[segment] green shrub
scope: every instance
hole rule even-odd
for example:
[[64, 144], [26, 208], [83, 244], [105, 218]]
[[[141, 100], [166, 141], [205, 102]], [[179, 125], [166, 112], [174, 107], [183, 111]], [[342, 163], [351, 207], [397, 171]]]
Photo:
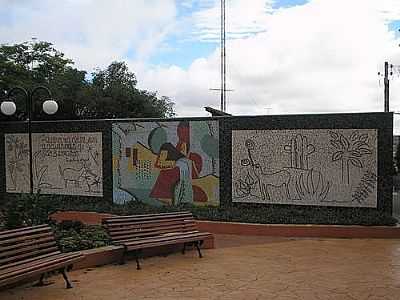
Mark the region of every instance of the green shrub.
[[[220, 207], [184, 205], [178, 206], [165, 206], [155, 207], [136, 200], [121, 204], [114, 204], [110, 201], [101, 201], [97, 199], [83, 198], [71, 198], [67, 196], [39, 195], [24, 195], [8, 199], [3, 206], [4, 223], [6, 228], [13, 228], [39, 224], [49, 222], [48, 215], [56, 211], [64, 211], [69, 210], [98, 212], [122, 215], [158, 213], [188, 210], [192, 212], [195, 218], [203, 220], [271, 224], [329, 224], [352, 225], [387, 225], [392, 226], [397, 224], [397, 220], [390, 215], [373, 209], [365, 208], [343, 209], [332, 207], [317, 207], [278, 205], [236, 205]], [[81, 232], [77, 227], [70, 235], [74, 237], [74, 232]], [[85, 247], [85, 238], [79, 244]], [[83, 230], [85, 235], [93, 234]], [[74, 247], [68, 245], [69, 249]]]
[[58, 244], [62, 252], [68, 252], [84, 250], [110, 245], [111, 241], [106, 232], [101, 226], [91, 226], [85, 225], [80, 222], [74, 221], [65, 221], [55, 226], [55, 233]]
[[47, 197], [43, 197], [38, 193], [36, 194], [20, 194], [12, 199], [11, 199], [4, 204], [2, 214], [4, 218], [2, 224], [6, 229], [11, 229], [26, 226], [31, 226], [49, 223], [49, 215], [56, 211], [56, 206], [51, 202], [51, 198]]
[[398, 221], [390, 215], [371, 209], [356, 209], [342, 210], [340, 214], [334, 212], [335, 208], [318, 207], [308, 208], [310, 207], [276, 206], [260, 206], [256, 207], [193, 207], [189, 208], [197, 219], [204, 220], [250, 223], [269, 224], [300, 224], [357, 225], [373, 226], [377, 225], [395, 226]]

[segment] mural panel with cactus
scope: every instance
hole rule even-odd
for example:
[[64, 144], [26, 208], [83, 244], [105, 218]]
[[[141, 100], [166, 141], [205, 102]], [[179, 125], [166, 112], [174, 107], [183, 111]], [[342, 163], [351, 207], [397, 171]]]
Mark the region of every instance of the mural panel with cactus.
[[377, 199], [377, 129], [298, 129], [296, 130], [233, 130], [232, 135], [232, 165], [232, 196], [233, 202], [246, 202], [309, 205], [359, 207], [376, 207]]

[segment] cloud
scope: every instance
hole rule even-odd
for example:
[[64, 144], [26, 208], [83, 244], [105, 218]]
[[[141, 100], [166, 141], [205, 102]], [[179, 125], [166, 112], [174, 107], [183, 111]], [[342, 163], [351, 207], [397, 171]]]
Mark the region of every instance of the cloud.
[[174, 26], [176, 14], [176, 8], [173, 0], [116, 0], [112, 1], [106, 0], [65, 0], [61, 1], [45, 0], [38, 1], [30, 0], [0, 0], [0, 15], [4, 20], [0, 22], [0, 39], [2, 43], [19, 43], [35, 37], [39, 40], [50, 41], [59, 49], [74, 60], [80, 68], [91, 70], [95, 67], [104, 67], [114, 60], [121, 60], [127, 57], [140, 61], [144, 61], [156, 50], [158, 45]]
[[[276, 8], [276, 0], [251, 0], [228, 0], [227, 5], [227, 66], [228, 76], [227, 87], [235, 90], [227, 95], [229, 112], [238, 115], [244, 114], [383, 111], [383, 84], [379, 85], [378, 71], [382, 71], [384, 60], [400, 65], [399, 39], [389, 28], [389, 23], [400, 18], [400, 2], [396, 0], [311, 0], [304, 5]], [[90, 70], [95, 67], [104, 67], [114, 60], [127, 60], [131, 68], [137, 75], [140, 87], [152, 90], [158, 90], [159, 94], [170, 96], [176, 103], [177, 112], [181, 116], [197, 116], [206, 115], [203, 106], [219, 107], [220, 98], [218, 92], [209, 90], [220, 86], [219, 78], [220, 55], [218, 47], [220, 0], [133, 0], [66, 0], [62, 1], [44, 0], [0, 0], [0, 42], [5, 43], [21, 42], [36, 37], [40, 40], [51, 41], [59, 49], [74, 60], [79, 68]], [[179, 47], [176, 38], [186, 43], [215, 42], [216, 51], [196, 58], [188, 68], [176, 66], [155, 66], [150, 63], [153, 53]], [[391, 82], [391, 108], [400, 112], [400, 77], [394, 76]], [[396, 123], [400, 129], [400, 119]]]
[[[249, 37], [257, 33], [265, 31], [269, 13], [273, 11], [272, 7], [273, 1], [271, 0], [252, 0], [250, 6], [248, 0], [233, 0], [229, 1], [226, 1], [226, 30], [228, 39], [237, 39]], [[207, 5], [203, 4], [202, 9], [195, 11], [191, 17], [193, 24], [193, 30], [192, 34], [193, 38], [203, 41], [219, 41], [220, 37], [220, 30], [221, 8], [220, 0], [215, 0], [213, 1], [208, 1]]]
[[[382, 71], [384, 60], [400, 64], [400, 56], [399, 41], [388, 27], [389, 22], [400, 18], [400, 5], [399, 1], [325, 0], [313, 0], [304, 5], [286, 8], [280, 8], [271, 12], [260, 9], [265, 5], [269, 6], [269, 1], [258, 1], [258, 11], [249, 13], [259, 20], [252, 35], [227, 41], [227, 68], [228, 74], [227, 87], [235, 90], [228, 94], [227, 111], [237, 115], [274, 113], [272, 114], [330, 112], [359, 112], [383, 110], [383, 87], [379, 85], [378, 71]], [[148, 70], [140, 74], [143, 87], [156, 87], [161, 94], [170, 95], [176, 102], [178, 115], [205, 115], [201, 107], [208, 105], [219, 108], [219, 95], [208, 90], [212, 87], [219, 87], [219, 48], [212, 55], [197, 60], [186, 70], [173, 66]], [[400, 108], [400, 78], [393, 78], [391, 85], [391, 106]], [[247, 1], [237, 1], [238, 5], [236, 9], [246, 11]], [[196, 14], [202, 16], [208, 14], [204, 12]], [[232, 22], [233, 17], [228, 17], [228, 22]], [[201, 34], [208, 34], [206, 29]], [[207, 29], [209, 25], [201, 27]]]

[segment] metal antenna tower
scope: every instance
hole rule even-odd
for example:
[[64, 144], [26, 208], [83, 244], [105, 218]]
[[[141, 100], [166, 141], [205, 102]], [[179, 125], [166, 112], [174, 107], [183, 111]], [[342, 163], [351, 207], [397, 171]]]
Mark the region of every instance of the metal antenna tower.
[[226, 26], [225, 0], [220, 0], [221, 2], [221, 29], [220, 36], [221, 50], [220, 73], [220, 78], [221, 84], [220, 88], [212, 88], [208, 89], [211, 90], [220, 91], [221, 98], [220, 99], [220, 109], [222, 112], [226, 112], [226, 92], [233, 91], [235, 90], [230, 89], [226, 89], [226, 28], [225, 24]]
[[225, 112], [226, 108], [226, 55], [226, 44], [225, 46], [226, 39], [225, 18], [225, 0], [221, 0], [221, 111]]

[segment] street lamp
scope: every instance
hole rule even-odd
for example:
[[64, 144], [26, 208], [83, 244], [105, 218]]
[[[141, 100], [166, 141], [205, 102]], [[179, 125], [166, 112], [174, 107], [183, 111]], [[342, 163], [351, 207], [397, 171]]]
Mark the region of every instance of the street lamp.
[[16, 111], [16, 106], [14, 102], [10, 101], [3, 101], [1, 104], [0, 108], [2, 113], [8, 116], [9, 116], [13, 115]]
[[51, 93], [49, 89], [43, 86], [38, 86], [30, 91], [25, 89], [21, 87], [15, 87], [9, 90], [7, 94], [7, 100], [2, 102], [0, 106], [0, 109], [3, 114], [9, 116], [13, 115], [16, 111], [16, 105], [11, 99], [12, 95], [17, 92], [21, 92], [25, 97], [27, 114], [28, 116], [26, 120], [28, 123], [29, 149], [29, 160], [30, 182], [30, 193], [33, 194], [33, 179], [32, 156], [32, 140], [31, 123], [34, 110], [33, 101], [33, 97], [37, 92], [41, 90], [47, 92], [48, 99], [43, 102], [42, 108], [45, 113], [51, 115], [57, 112], [58, 108], [57, 102], [52, 99]]

